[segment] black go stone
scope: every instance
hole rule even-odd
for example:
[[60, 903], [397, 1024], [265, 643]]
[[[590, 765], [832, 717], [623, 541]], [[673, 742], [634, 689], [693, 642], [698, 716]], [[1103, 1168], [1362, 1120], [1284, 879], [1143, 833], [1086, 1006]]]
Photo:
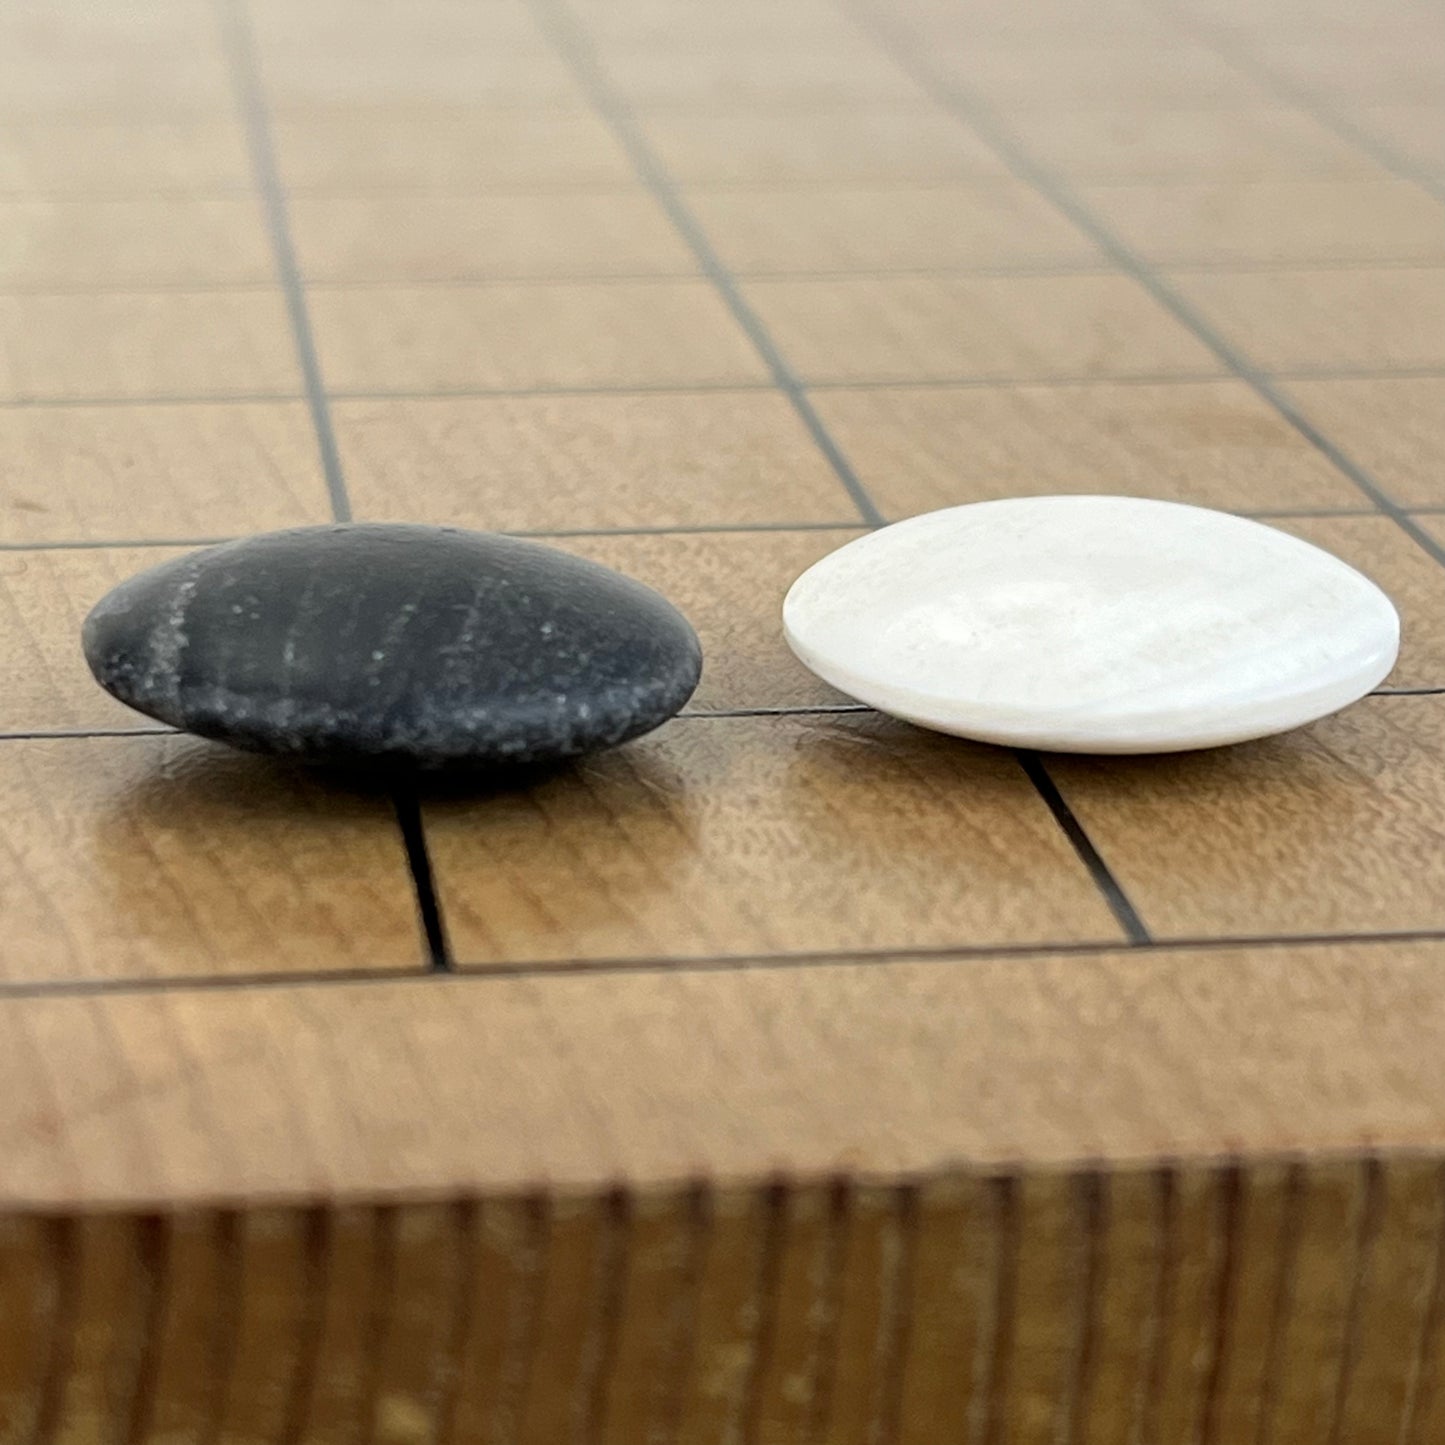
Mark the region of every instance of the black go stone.
[[208, 548], [147, 570], [117, 586], [98, 603], [83, 625], [84, 654], [98, 682], [122, 702], [166, 724], [236, 746], [320, 763], [430, 768], [544, 763], [612, 746], [649, 731], [675, 714], [693, 693], [701, 673], [701, 646], [686, 619], [656, 591], [597, 564], [523, 539], [427, 525], [346, 524], [281, 531]]

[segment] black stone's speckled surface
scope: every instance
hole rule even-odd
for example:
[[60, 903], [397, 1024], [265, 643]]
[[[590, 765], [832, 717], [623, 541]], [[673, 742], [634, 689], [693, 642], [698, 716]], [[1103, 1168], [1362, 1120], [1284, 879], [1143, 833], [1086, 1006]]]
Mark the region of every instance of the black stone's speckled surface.
[[337, 763], [391, 762], [421, 766], [539, 762], [608, 747], [651, 730], [679, 710], [697, 685], [702, 661], [697, 637], [681, 614], [650, 588], [589, 561], [520, 539], [426, 526], [364, 524], [303, 528], [225, 543], [155, 567], [114, 588], [93, 610], [84, 625], [84, 652], [98, 682], [123, 702], [166, 723], [245, 748]]

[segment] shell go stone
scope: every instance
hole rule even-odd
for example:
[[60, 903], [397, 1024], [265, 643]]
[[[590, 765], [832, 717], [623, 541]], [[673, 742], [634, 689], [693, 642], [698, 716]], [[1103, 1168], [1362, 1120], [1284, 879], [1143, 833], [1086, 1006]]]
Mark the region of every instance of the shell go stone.
[[1199, 749], [1267, 736], [1327, 716], [1368, 693], [1389, 674], [1398, 652], [1400, 620], [1381, 589], [1339, 559], [1308, 543], [1252, 520], [1176, 503], [1108, 496], [1060, 496], [984, 502], [917, 516], [854, 541], [816, 563], [794, 583], [783, 606], [789, 645], [812, 672], [857, 700], [925, 727], [981, 741], [1066, 752], [1143, 753]]

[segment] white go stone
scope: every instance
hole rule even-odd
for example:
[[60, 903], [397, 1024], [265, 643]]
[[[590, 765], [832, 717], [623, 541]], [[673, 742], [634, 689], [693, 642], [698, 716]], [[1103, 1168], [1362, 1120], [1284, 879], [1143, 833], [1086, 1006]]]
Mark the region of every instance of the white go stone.
[[816, 563], [792, 586], [784, 605], [784, 626], [791, 648], [815, 674], [865, 704], [928, 728], [988, 742], [1068, 752], [1139, 753], [1198, 749], [1271, 735], [1331, 714], [1366, 694], [1387, 676], [1398, 653], [1400, 620], [1380, 588], [1336, 557], [1285, 532], [1232, 515], [1169, 502], [1108, 496], [1060, 496], [984, 502], [918, 516], [855, 540]]

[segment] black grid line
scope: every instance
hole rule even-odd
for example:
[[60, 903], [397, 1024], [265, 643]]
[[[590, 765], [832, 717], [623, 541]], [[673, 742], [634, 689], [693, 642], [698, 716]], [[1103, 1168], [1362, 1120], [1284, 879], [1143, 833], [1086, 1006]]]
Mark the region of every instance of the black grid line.
[[869, 525], [881, 525], [882, 515], [807, 396], [806, 391], [687, 204], [621, 94], [613, 87], [593, 48], [590, 38], [571, 14], [565, 0], [534, 0], [533, 9], [542, 32], [548, 37], [605, 124], [625, 150], [639, 177], [695, 256], [704, 273], [769, 370], [775, 385], [789, 401], [858, 509], [860, 515]]
[[129, 538], [66, 540], [0, 541], [0, 552], [57, 551], [79, 551], [124, 548], [160, 548], [213, 546], [236, 539], [227, 536], [203, 538]]
[[[707, 709], [687, 708], [675, 715], [674, 722], [779, 717], [829, 716], [872, 713], [876, 710], [862, 703], [839, 703], [835, 704], [786, 705]], [[57, 741], [80, 739], [173, 737], [188, 738], [195, 736], [180, 729], [164, 725], [143, 725], [129, 728], [76, 728], [0, 730], [0, 742]], [[399, 819], [406, 821], [404, 800], [397, 804]], [[429, 881], [431, 872], [428, 865], [423, 871]], [[425, 858], [424, 846], [416, 857]]]
[[217, 0], [223, 45], [246, 135], [257, 188], [267, 222], [278, 279], [283, 292], [334, 520], [348, 522], [352, 516], [305, 294], [290, 227], [287, 200], [277, 166], [254, 39], [245, 0]]
[[392, 805], [405, 848], [408, 864], [414, 883], [421, 925], [432, 971], [451, 972], [454, 966], [435, 887], [434, 874], [426, 839], [419, 801], [415, 789], [409, 786], [400, 786], [392, 793]]
[[[875, 714], [877, 710], [864, 703], [841, 702], [791, 705], [767, 705], [727, 708], [685, 708], [672, 719], [672, 723], [754, 718], [790, 717], [826, 717], [844, 715]], [[77, 728], [0, 730], [0, 742], [57, 741], [77, 739], [149, 737], [190, 737], [194, 735], [168, 726], [157, 725], [126, 728], [75, 729]], [[1405, 698], [1445, 696], [1445, 685], [1438, 686], [1382, 687], [1367, 693], [1365, 698]], [[1092, 871], [1095, 865], [1085, 856], [1082, 860]]]
[[875, 713], [874, 709], [863, 703], [837, 703], [839, 704], [786, 705], [728, 708], [691, 708], [677, 714], [677, 720], [723, 720], [744, 718], [830, 716]]
[[[642, 271], [462, 272], [440, 275], [398, 273], [394, 275], [308, 276], [304, 282], [305, 293], [516, 289], [539, 290], [568, 287], [667, 286], [712, 279], [702, 269], [654, 269]], [[763, 283], [868, 280], [973, 280], [1088, 279], [1117, 274], [1117, 266], [1109, 261], [1060, 263], [1032, 262], [914, 266], [860, 265], [845, 268], [731, 266], [727, 272], [732, 279]], [[1222, 258], [1185, 253], [1169, 256], [1164, 263], [1171, 273], [1272, 275], [1304, 271], [1445, 271], [1445, 249], [1437, 255], [1304, 255], [1278, 259]], [[48, 298], [265, 295], [274, 290], [274, 281], [198, 281], [155, 279], [63, 283], [42, 280], [31, 284], [0, 282], [0, 299]], [[1292, 177], [1269, 185], [1309, 184]], [[1109, 189], [1124, 189], [1135, 183], [1110, 183]], [[333, 400], [343, 393], [327, 388], [326, 395]], [[805, 378], [794, 377], [795, 384], [806, 388]]]
[[[857, 518], [832, 521], [789, 521], [700, 525], [535, 529], [497, 529], [498, 534], [528, 539], [650, 536], [696, 536], [765, 533], [857, 531], [865, 526]], [[206, 538], [121, 538], [77, 541], [55, 540], [0, 542], [0, 552], [95, 550], [115, 548], [156, 548], [213, 546], [240, 539], [238, 535]], [[1328, 512], [1317, 515], [1352, 515], [1347, 511], [1343, 513]]]
[[0, 397], [0, 411], [13, 410], [87, 408], [114, 408], [121, 409], [178, 406], [219, 406], [273, 404], [303, 404], [306, 398], [299, 392], [214, 392], [193, 394], [144, 394], [128, 395], [116, 394], [84, 395], [39, 394]]
[[[461, 272], [439, 275], [399, 273], [395, 275], [308, 276], [304, 284], [306, 293], [347, 292], [524, 289], [668, 285], [710, 279], [701, 269], [655, 269], [643, 271]], [[867, 280], [933, 280], [1088, 279], [1117, 274], [1116, 264], [1103, 260], [1093, 262], [905, 266], [870, 264], [843, 268], [731, 266], [728, 273], [733, 279], [762, 283]], [[1271, 275], [1303, 271], [1445, 271], [1445, 248], [1436, 255], [1303, 255], [1284, 258], [1222, 258], [1186, 253], [1169, 255], [1164, 263], [1172, 273]], [[114, 282], [59, 283], [48, 281], [25, 284], [0, 281], [0, 298], [195, 296], [269, 294], [275, 287], [271, 281], [210, 281], [143, 279]], [[1309, 184], [1290, 178], [1266, 182], [1273, 185]], [[1132, 182], [1108, 184], [1110, 189], [1126, 189]], [[340, 393], [327, 390], [333, 401]]]
[[[657, 97], [644, 97], [633, 101], [632, 108], [645, 118], [664, 120], [677, 116], [695, 117], [699, 115], [730, 117], [737, 114], [737, 109], [701, 108], [695, 99], [668, 100]], [[833, 113], [813, 99], [789, 103], [774, 96], [749, 96], [744, 103], [751, 111], [782, 120], [795, 116], [814, 116]], [[1187, 107], [1192, 111], [1237, 114], [1241, 108], [1241, 97], [1201, 93], [1188, 96]], [[1010, 108], [1022, 112], [1058, 111], [1062, 106], [1055, 95], [1021, 93], [1007, 97]], [[1066, 102], [1063, 108], [1093, 109], [1112, 108], [1143, 116], [1158, 108], [1157, 103], [1146, 98], [1131, 98], [1111, 108], [1106, 98], [1089, 104], [1080, 103], [1071, 108]], [[859, 109], [878, 109], [878, 99], [859, 98], [856, 103]]]
[[[701, 102], [695, 97], [667, 97], [654, 94], [634, 97], [632, 107], [642, 116], [663, 119], [684, 116], [690, 119], [699, 115], [732, 117], [741, 106], [752, 112], [780, 119], [836, 113], [837, 108], [810, 97], [792, 97], [776, 93], [749, 94], [727, 108], [716, 102]], [[1201, 92], [1188, 97], [1188, 108], [1203, 112], [1237, 113], [1248, 97]], [[1036, 92], [1009, 95], [1009, 105], [1017, 110], [1057, 111], [1062, 105], [1057, 95]], [[893, 105], [909, 108], [909, 101], [901, 99], [889, 100], [876, 96], [855, 96], [852, 103], [860, 110], [875, 110]], [[1156, 107], [1149, 97], [1127, 97], [1116, 108], [1142, 114]], [[1091, 104], [1076, 104], [1078, 109], [1109, 108], [1106, 97]], [[986, 45], [988, 38], [976, 35], [973, 42]], [[1070, 108], [1066, 100], [1062, 108]]]
[[[632, 193], [628, 183], [554, 180], [518, 181], [499, 176], [493, 181], [456, 184], [287, 183], [286, 191], [291, 200], [440, 202], [485, 200], [491, 197], [563, 199], [585, 196], [625, 196]], [[962, 171], [931, 178], [847, 172], [770, 176], [683, 175], [679, 187], [691, 196], [736, 192], [795, 195], [828, 190], [906, 192], [983, 188], [1002, 179], [995, 171]], [[231, 187], [212, 184], [169, 188], [131, 187], [119, 189], [0, 189], [0, 205], [38, 203], [80, 207], [93, 203], [233, 200], [254, 194], [254, 185], [241, 183]], [[1236, 179], [1213, 170], [1184, 168], [1179, 170], [1081, 170], [1073, 173], [1083, 184], [1115, 187], [1210, 184]], [[1394, 158], [1388, 168], [1410, 167], [1409, 179], [1435, 174], [1355, 124], [1339, 116], [1327, 123], [1350, 128], [1344, 138], [1358, 145], [1377, 145]], [[1355, 179], [1325, 165], [1309, 170], [1307, 161], [1285, 175], [1256, 175], [1248, 179], [1301, 183]], [[267, 282], [157, 283], [166, 288], [209, 290], [265, 289]], [[87, 294], [93, 288], [83, 283], [32, 286], [4, 283], [0, 294], [38, 290]], [[1249, 267], [1275, 270], [1285, 264], [1261, 259]], [[307, 287], [353, 283], [322, 282], [310, 277]], [[118, 289], [135, 290], [133, 281]], [[1410, 263], [1382, 261], [1386, 265]]]
[[[496, 529], [497, 534], [532, 540], [647, 537], [695, 537], [813, 532], [858, 532], [867, 528], [858, 518], [823, 521], [785, 521], [601, 527]], [[118, 537], [108, 539], [0, 541], [0, 553], [21, 553], [33, 551], [69, 551], [178, 548], [215, 546], [242, 539], [239, 534], [204, 538]], [[1257, 520], [1381, 518], [1378, 509], [1362, 505], [1355, 507], [1286, 507], [1255, 509], [1220, 509], [1236, 516]], [[1411, 506], [1411, 515], [1425, 516], [1445, 514], [1445, 504]]]
[[1031, 750], [1017, 749], [1015, 757], [1107, 903], [1131, 945], [1149, 943], [1151, 935], [1135, 906], [1089, 836], [1084, 826], [1064, 797], [1039, 754]]
[[[1240, 380], [1223, 369], [1197, 372], [1088, 374], [1057, 373], [893, 376], [801, 380], [799, 386], [806, 393], [864, 390], [959, 389], [1036, 389], [1084, 387], [1160, 387], [1227, 383]], [[739, 381], [642, 384], [546, 385], [514, 387], [462, 387], [426, 389], [328, 389], [328, 402], [480, 400], [585, 397], [688, 396], [696, 394], [772, 393], [778, 390], [772, 381]], [[298, 392], [216, 392], [195, 394], [0, 396], [0, 411], [37, 409], [136, 408], [175, 406], [227, 406], [306, 403], [306, 397]], [[1445, 380], [1445, 365], [1390, 367], [1290, 367], [1260, 371], [1256, 374], [1278, 381], [1356, 381]]]
[[[710, 278], [697, 266], [631, 271], [468, 271], [440, 274], [309, 275], [304, 283], [307, 293], [401, 290], [449, 290], [544, 289], [571, 287], [668, 286]], [[732, 267], [728, 273], [735, 279], [775, 281], [905, 278], [979, 279], [1095, 277], [1112, 273], [1109, 263], [1048, 263], [1020, 262], [1015, 264], [901, 267], [871, 265], [845, 268], [782, 267], [764, 268]], [[203, 295], [267, 294], [275, 287], [271, 281], [175, 281], [144, 279], [113, 283], [103, 280], [81, 283], [0, 283], [0, 297]], [[1385, 267], [1430, 269], [1429, 263], [1416, 259], [1379, 261]], [[1186, 269], [1214, 269], [1215, 262], [1183, 259], [1179, 264]], [[1271, 264], [1250, 268], [1270, 271], [1294, 269], [1294, 264]]]
[[901, 68], [991, 148], [1019, 179], [1024, 180], [1100, 247], [1122, 273], [1144, 288], [1167, 312], [1220, 360], [1230, 374], [1248, 386], [1436, 562], [1445, 567], [1445, 547], [1409, 515], [1358, 461], [1320, 430], [1275, 383], [1268, 373], [1259, 369], [1083, 201], [1063, 177], [1039, 160], [984, 100], [956, 79], [941, 72], [908, 27], [894, 17], [861, 5], [855, 0], [840, 0], [840, 7]]
[[[1232, 383], [1239, 379], [1222, 370], [1196, 372], [1088, 374], [1007, 374], [906, 378], [814, 380], [805, 383], [809, 391], [995, 388], [1021, 389], [1087, 387], [1156, 387]], [[1315, 368], [1287, 367], [1263, 373], [1279, 381], [1301, 380], [1356, 381], [1445, 378], [1445, 366], [1384, 368], [1328, 366]]]
[[934, 962], [960, 965], [1015, 960], [1085, 959], [1114, 953], [1165, 955], [1192, 952], [1226, 953], [1232, 951], [1275, 953], [1297, 948], [1374, 947], [1445, 943], [1445, 927], [1387, 931], [1188, 935], [1157, 937], [1131, 944], [1119, 938], [837, 949], [775, 953], [626, 955], [613, 957], [521, 960], [504, 962], [457, 960], [454, 972], [404, 965], [326, 969], [27, 980], [0, 980], [0, 1000], [32, 997], [126, 995], [180, 990], [203, 993], [300, 987], [387, 984], [478, 984], [519, 979], [586, 976], [615, 977], [663, 973], [700, 974], [735, 972], [775, 972], [830, 967], [872, 968]]
[[77, 729], [73, 728], [53, 729], [30, 729], [7, 731], [0, 731], [0, 742], [47, 741], [58, 741], [80, 739], [165, 737], [182, 735], [176, 729], [161, 725], [121, 728]]

